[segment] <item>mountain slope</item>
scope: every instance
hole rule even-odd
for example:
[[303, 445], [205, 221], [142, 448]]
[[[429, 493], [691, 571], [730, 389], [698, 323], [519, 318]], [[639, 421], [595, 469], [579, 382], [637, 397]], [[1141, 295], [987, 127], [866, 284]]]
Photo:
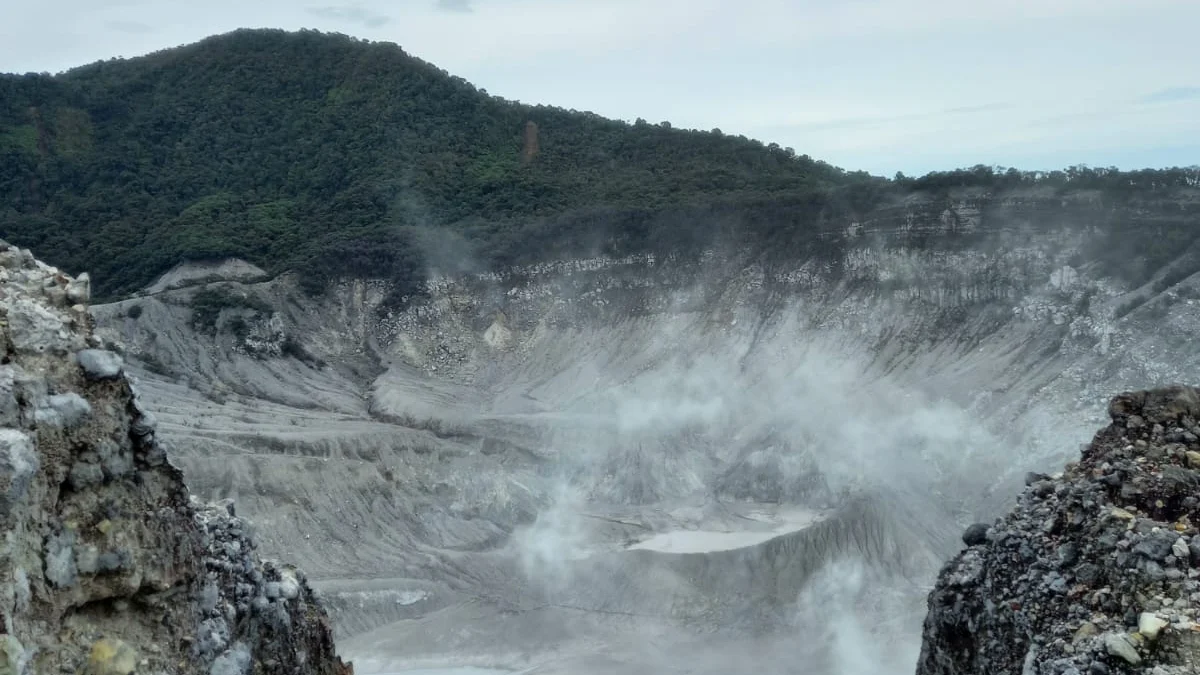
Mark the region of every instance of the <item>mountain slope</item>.
[[11, 207], [0, 212], [0, 231], [72, 268], [90, 269], [102, 293], [125, 292], [144, 284], [180, 259], [237, 255], [275, 271], [300, 263], [339, 240], [364, 238], [395, 246], [397, 226], [455, 224], [493, 242], [526, 220], [594, 206], [650, 208], [711, 201], [734, 194], [802, 194], [845, 179], [840, 171], [819, 162], [742, 138], [611, 121], [592, 114], [519, 104], [492, 97], [393, 46], [312, 32], [240, 31], [138, 59], [97, 63], [54, 77], [0, 76], [0, 194]]
[[[385, 277], [399, 284], [397, 299], [420, 293], [427, 273], [536, 262], [561, 256], [695, 251], [718, 241], [755, 243], [795, 258], [829, 228], [842, 229], [916, 193], [943, 197], [950, 188], [1006, 190], [1037, 185], [1070, 192], [1093, 191], [1105, 202], [1173, 199], [1172, 191], [1200, 183], [1200, 170], [1124, 172], [1078, 169], [1047, 174], [995, 171], [986, 167], [891, 181], [841, 170], [777, 146], [712, 132], [683, 131], [640, 121], [632, 125], [586, 113], [495, 98], [391, 45], [308, 31], [243, 30], [135, 59], [95, 63], [57, 76], [0, 74], [0, 234], [74, 272], [89, 271], [101, 298], [134, 292], [179, 262], [237, 256], [273, 273], [299, 268], [310, 292], [343, 275]], [[1157, 238], [1168, 251], [1179, 247], [1181, 238]]]

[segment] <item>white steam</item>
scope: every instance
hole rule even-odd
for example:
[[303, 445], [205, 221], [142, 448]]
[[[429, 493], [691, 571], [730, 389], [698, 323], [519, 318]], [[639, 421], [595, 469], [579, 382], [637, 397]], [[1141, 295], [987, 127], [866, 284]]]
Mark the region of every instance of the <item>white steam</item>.
[[[603, 548], [582, 512], [612, 510], [669, 540], [672, 529], [690, 532], [687, 547], [637, 546], [633, 548], [702, 553], [693, 541], [706, 537], [717, 543], [739, 540], [735, 530], [745, 515], [730, 515], [751, 499], [771, 499], [783, 506], [841, 508], [854, 498], [868, 498], [875, 507], [863, 515], [908, 528], [880, 535], [866, 525], [861, 535], [877, 560], [840, 556], [823, 559], [823, 550], [801, 549], [792, 555], [816, 562], [817, 573], [794, 599], [792, 621], [769, 628], [806, 643], [815, 637], [823, 655], [811, 672], [844, 675], [910, 672], [916, 657], [925, 588], [941, 560], [952, 551], [973, 501], [994, 479], [1005, 458], [1002, 441], [967, 410], [880, 371], [863, 350], [844, 344], [844, 333], [804, 330], [801, 309], [795, 308], [755, 331], [730, 330], [717, 333], [675, 325], [638, 346], [638, 354], [606, 352], [584, 371], [608, 373], [595, 379], [604, 387], [577, 398], [573, 409], [587, 424], [563, 424], [554, 436], [557, 488], [534, 524], [519, 531], [515, 540], [528, 581], [558, 594], [597, 584], [596, 576], [579, 576], [584, 561]], [[684, 578], [654, 588], [669, 605], [677, 593], [694, 592]], [[892, 558], [904, 555], [915, 557], [895, 571]], [[751, 546], [770, 538], [769, 534], [739, 539]], [[641, 365], [621, 375], [622, 358]]]

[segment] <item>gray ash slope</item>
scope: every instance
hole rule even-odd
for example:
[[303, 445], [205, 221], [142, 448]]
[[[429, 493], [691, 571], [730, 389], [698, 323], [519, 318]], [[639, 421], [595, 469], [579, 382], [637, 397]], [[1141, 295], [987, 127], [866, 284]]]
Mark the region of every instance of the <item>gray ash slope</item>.
[[1096, 435], [1079, 460], [1054, 477], [1033, 475], [1015, 510], [989, 528], [984, 541], [968, 548], [942, 570], [930, 600], [918, 673], [948, 675], [997, 672], [1050, 673], [1196, 673], [1200, 669], [1200, 519], [1200, 390], [1188, 386], [1121, 394], [1110, 402], [1111, 424]]
[[154, 418], [123, 372], [119, 356], [97, 348], [87, 308], [88, 278], [73, 279], [35, 259], [31, 253], [0, 242], [0, 526], [5, 534], [0, 553], [0, 672], [16, 675], [63, 672], [121, 675], [132, 673], [276, 674], [302, 672], [324, 675], [345, 675], [352, 672], [335, 654], [330, 623], [300, 571], [290, 566], [261, 560], [243, 522], [226, 506], [207, 506], [190, 498], [179, 469], [171, 462], [157, 438]]
[[[999, 515], [1013, 500], [1026, 470], [1054, 471], [1102, 419], [1110, 392], [1185, 380], [1200, 362], [1191, 338], [1200, 323], [1197, 250], [1173, 250], [1162, 267], [1129, 282], [1100, 259], [1166, 227], [1194, 227], [1200, 203], [1188, 190], [1118, 207], [1092, 195], [1033, 190], [1003, 195], [972, 193], [909, 200], [856, 223], [827, 223], [825, 246], [783, 261], [751, 251], [721, 250], [702, 255], [579, 259], [432, 280], [429, 298], [399, 312], [380, 308], [390, 287], [368, 279], [347, 279], [321, 298], [307, 298], [290, 275], [259, 282], [242, 279], [178, 288], [168, 279], [143, 296], [93, 309], [103, 338], [123, 350], [154, 403], [161, 431], [193, 484], [211, 498], [233, 497], [269, 553], [301, 563], [328, 598], [343, 647], [363, 671], [468, 665], [547, 672], [721, 672], [753, 665], [766, 672], [910, 672], [917, 657], [926, 595], [943, 561], [957, 551], [963, 526]], [[202, 287], [219, 293], [225, 308], [197, 324], [196, 294]]]

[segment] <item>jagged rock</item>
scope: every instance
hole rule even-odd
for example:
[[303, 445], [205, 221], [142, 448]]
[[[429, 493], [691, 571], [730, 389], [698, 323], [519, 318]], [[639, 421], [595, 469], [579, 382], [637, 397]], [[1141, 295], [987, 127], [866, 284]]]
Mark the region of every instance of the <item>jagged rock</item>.
[[965, 544], [969, 546], [973, 546], [986, 543], [989, 526], [983, 523], [975, 523], [968, 527], [962, 535], [962, 539]]
[[23, 500], [32, 481], [40, 466], [40, 459], [34, 451], [33, 443], [28, 435], [13, 429], [0, 429], [0, 517], [5, 517]]
[[86, 272], [67, 283], [65, 290], [65, 299], [72, 304], [87, 304], [90, 300], [90, 276]]
[[1134, 552], [1152, 560], [1161, 561], [1171, 554], [1175, 543], [1179, 539], [1178, 535], [1165, 531], [1153, 532], [1141, 539], [1133, 549]]
[[1130, 664], [1135, 666], [1141, 663], [1142, 659], [1137, 650], [1133, 642], [1127, 635], [1121, 634], [1110, 634], [1105, 636], [1103, 644], [1107, 653], [1112, 656], [1118, 657]]
[[10, 635], [0, 635], [0, 675], [19, 675], [24, 671], [25, 657], [25, 650], [19, 641]]
[[76, 358], [81, 368], [89, 379], [97, 381], [112, 380], [118, 378], [122, 372], [123, 364], [121, 357], [109, 351], [98, 349], [85, 349], [77, 353]]
[[243, 643], [238, 643], [215, 660], [210, 670], [210, 675], [244, 675], [249, 672], [251, 657], [249, 651]]
[[87, 400], [75, 393], [70, 392], [63, 394], [58, 394], [48, 397], [43, 404], [35, 411], [35, 419], [41, 425], [70, 429], [83, 423], [92, 413], [91, 407]]
[[1049, 479], [1047, 475], [1035, 472], [1026, 472], [1024, 480], [1024, 484], [1027, 486]]
[[1199, 655], [1200, 583], [1192, 566], [1200, 560], [1200, 501], [1195, 498], [1197, 478], [1187, 466], [1200, 447], [1196, 439], [1170, 430], [1191, 428], [1200, 412], [1200, 389], [1173, 387], [1161, 390], [1120, 394], [1109, 405], [1112, 424], [1099, 432], [1078, 461], [1054, 478], [1029, 480], [1015, 508], [992, 526], [990, 534], [946, 565], [930, 595], [917, 673], [924, 675], [965, 675], [969, 673], [1152, 673], [1163, 675], [1193, 672]]
[[1170, 623], [1151, 612], [1142, 612], [1139, 617], [1138, 622], [1138, 632], [1147, 638], [1152, 640], [1158, 637], [1159, 632]]
[[1172, 555], [1181, 560], [1189, 560], [1189, 551], [1190, 553], [1188, 542], [1181, 537], [1178, 537], [1172, 545]]
[[0, 366], [0, 427], [16, 426], [19, 422], [19, 409], [15, 394], [16, 379], [14, 369], [10, 366]]
[[[86, 300], [87, 279], [73, 280], [0, 241], [0, 267], [8, 276], [0, 293], [0, 349], [6, 349], [0, 369], [0, 517], [7, 528], [0, 557], [0, 673], [80, 672], [95, 675], [126, 675], [132, 672], [230, 675], [250, 672], [267, 675], [302, 672], [317, 675], [347, 675], [353, 671], [336, 656], [329, 621], [301, 572], [259, 560], [245, 526], [228, 506], [210, 507], [190, 499], [180, 474], [154, 437], [154, 419], [138, 407], [118, 355], [86, 348], [91, 337], [85, 313], [66, 304]], [[238, 598], [261, 595], [267, 583], [277, 584], [280, 597], [271, 611], [259, 612]]]
[[67, 319], [31, 298], [19, 297], [9, 300], [6, 304], [10, 341], [18, 354], [64, 353], [70, 350], [70, 346], [74, 343], [82, 344], [82, 340], [72, 340], [71, 334], [67, 329]]

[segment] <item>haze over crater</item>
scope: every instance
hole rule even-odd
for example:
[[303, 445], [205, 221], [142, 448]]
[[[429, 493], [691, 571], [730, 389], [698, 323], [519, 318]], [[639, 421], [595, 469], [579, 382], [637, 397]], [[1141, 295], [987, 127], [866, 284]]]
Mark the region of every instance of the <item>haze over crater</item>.
[[[809, 154], [718, 130], [697, 131], [499, 99], [395, 46], [309, 31], [233, 31], [138, 59], [95, 63], [58, 75], [0, 76], [0, 234], [73, 272], [87, 270], [101, 303], [91, 309], [103, 344], [123, 355], [192, 489], [209, 498], [234, 498], [265, 553], [302, 564], [332, 613], [342, 650], [365, 673], [441, 668], [554, 673], [911, 673], [929, 586], [968, 524], [994, 518], [1011, 504], [1026, 472], [1059, 467], [1098, 424], [1111, 391], [1166, 383], [1194, 373], [1200, 356], [1190, 345], [1200, 322], [1200, 168], [999, 170], [986, 165], [892, 179], [841, 169]], [[382, 29], [391, 16], [362, 5], [313, 8], [312, 16]], [[439, 3], [438, 21], [474, 20], [483, 3]], [[1188, 105], [1179, 93], [1159, 93], [1147, 104]], [[1001, 111], [983, 103], [959, 106], [952, 116]], [[1112, 19], [1122, 11], [1102, 2], [1092, 10]]]

